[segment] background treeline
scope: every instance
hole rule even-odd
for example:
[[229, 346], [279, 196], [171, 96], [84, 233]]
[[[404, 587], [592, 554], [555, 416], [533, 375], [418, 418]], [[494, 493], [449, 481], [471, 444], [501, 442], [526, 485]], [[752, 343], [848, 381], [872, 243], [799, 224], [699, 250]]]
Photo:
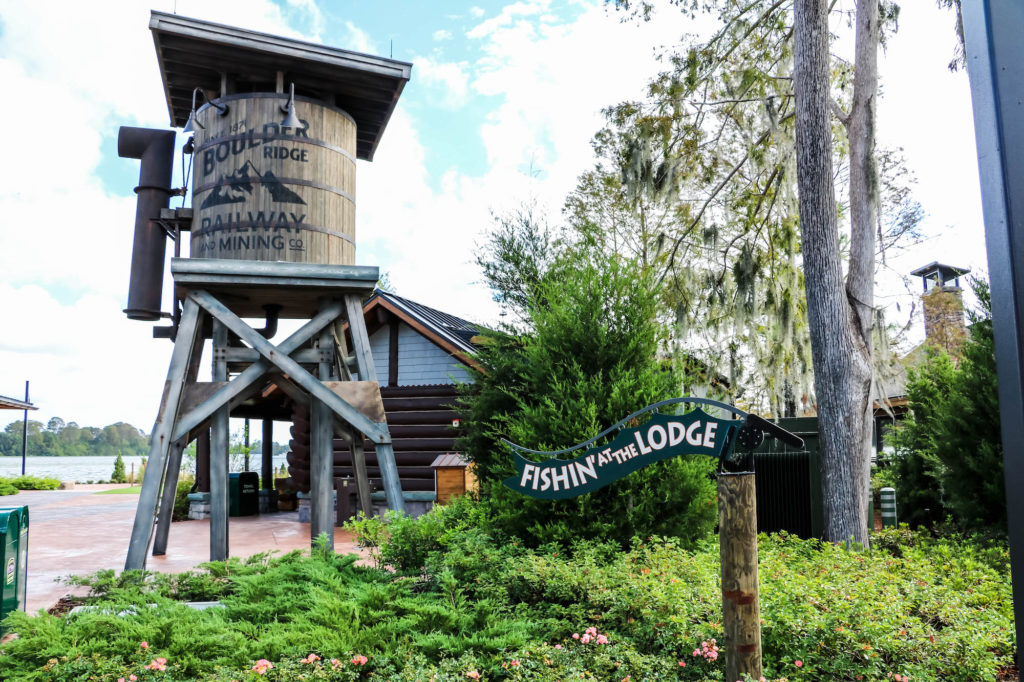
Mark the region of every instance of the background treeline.
[[[148, 436], [141, 430], [129, 424], [120, 422], [103, 427], [82, 427], [74, 422], [66, 422], [57, 416], [45, 423], [30, 420], [27, 424], [28, 432], [27, 454], [31, 456], [115, 456], [119, 454], [126, 456], [144, 456], [148, 454]], [[0, 456], [21, 456], [23, 423], [19, 420], [7, 425], [0, 434]]]

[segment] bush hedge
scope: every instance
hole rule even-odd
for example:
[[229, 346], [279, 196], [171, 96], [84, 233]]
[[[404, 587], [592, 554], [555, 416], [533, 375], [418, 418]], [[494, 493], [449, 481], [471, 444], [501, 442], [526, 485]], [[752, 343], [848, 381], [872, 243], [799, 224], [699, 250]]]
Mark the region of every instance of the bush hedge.
[[0, 495], [12, 495], [22, 490], [55, 490], [59, 488], [61, 482], [57, 479], [44, 477], [24, 476], [10, 478], [0, 477]]
[[[514, 539], [493, 537], [477, 520], [472, 505], [463, 504], [450, 513], [432, 514], [420, 521], [399, 520], [388, 528], [365, 521], [360, 530], [402, 568], [397, 572], [355, 565], [356, 558], [322, 551], [210, 563], [198, 570], [176, 575], [102, 572], [82, 581], [92, 586], [92, 611], [65, 617], [13, 613], [4, 624], [20, 636], [0, 649], [0, 678], [26, 680], [130, 679], [147, 680], [329, 679], [336, 680], [720, 680], [724, 668], [717, 541], [706, 541], [690, 551], [673, 539], [636, 540], [630, 548], [590, 541], [530, 549]], [[895, 674], [915, 680], [993, 680], [1012, 664], [1015, 647], [1006, 545], [957, 537], [935, 539], [905, 529], [876, 535], [871, 551], [859, 552], [784, 535], [760, 537], [761, 612], [766, 677], [775, 680], [891, 680]], [[221, 600], [223, 607], [200, 612], [181, 606], [179, 600]]]

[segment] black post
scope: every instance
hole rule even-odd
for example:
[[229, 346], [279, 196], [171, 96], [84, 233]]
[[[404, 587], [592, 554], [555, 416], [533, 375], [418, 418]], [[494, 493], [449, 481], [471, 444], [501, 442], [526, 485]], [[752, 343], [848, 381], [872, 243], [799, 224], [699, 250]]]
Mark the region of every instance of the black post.
[[[26, 408], [23, 412], [22, 464], [21, 471], [22, 476], [26, 476], [27, 434], [27, 415], [28, 409]], [[29, 403], [29, 381], [26, 379], [25, 394], [25, 402]]]
[[249, 454], [250, 446], [250, 421], [247, 417], [244, 422], [244, 467], [243, 471], [248, 472], [250, 468], [250, 458]]
[[264, 419], [262, 425], [262, 465], [261, 470], [262, 488], [266, 490], [274, 490], [274, 485], [273, 452], [274, 448], [273, 437], [273, 421], [270, 419]]
[[[962, 3], [967, 65], [971, 86], [990, 279], [1004, 462], [1007, 510], [1016, 635], [1024, 634], [1024, 496], [1018, 494], [1024, 482], [1024, 346], [1020, 343], [1024, 337], [1024, 105], [1024, 43], [1019, 39], [1024, 32], [1024, 5], [1017, 0], [985, 0]], [[1024, 666], [1024, 653], [1018, 648], [1018, 667]]]

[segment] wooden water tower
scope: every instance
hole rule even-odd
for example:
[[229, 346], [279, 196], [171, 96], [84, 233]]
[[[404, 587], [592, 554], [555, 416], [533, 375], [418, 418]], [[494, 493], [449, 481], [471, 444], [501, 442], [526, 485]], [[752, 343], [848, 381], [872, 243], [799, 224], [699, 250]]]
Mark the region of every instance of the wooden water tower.
[[[407, 63], [153, 11], [150, 21], [172, 124], [195, 134], [183, 150], [191, 156], [192, 208], [168, 209], [169, 197], [183, 192], [170, 187], [174, 132], [122, 127], [119, 137], [120, 156], [142, 159], [127, 315], [151, 321], [171, 316], [173, 326], [154, 329], [154, 335], [174, 338], [174, 347], [152, 440], [125, 568], [143, 569], [151, 540], [154, 554], [164, 553], [182, 451], [197, 435], [210, 433], [210, 560], [228, 557], [228, 418], [233, 412], [258, 413], [268, 392], [282, 392], [295, 404], [309, 407], [311, 444], [311, 540], [324, 533], [333, 541], [332, 469], [334, 437], [352, 441], [357, 470], [364, 436], [375, 446], [389, 508], [403, 510], [404, 502], [361, 309], [378, 279], [378, 268], [356, 265], [355, 178], [357, 159], [371, 160], [412, 68]], [[166, 237], [174, 238], [176, 256], [171, 260], [176, 305], [170, 315], [159, 310]], [[205, 339], [212, 339], [212, 381], [199, 381], [199, 363]], [[282, 343], [272, 343], [279, 318], [306, 321]], [[189, 257], [180, 257], [182, 234], [190, 235]], [[254, 328], [245, 319], [266, 319], [264, 328]]]

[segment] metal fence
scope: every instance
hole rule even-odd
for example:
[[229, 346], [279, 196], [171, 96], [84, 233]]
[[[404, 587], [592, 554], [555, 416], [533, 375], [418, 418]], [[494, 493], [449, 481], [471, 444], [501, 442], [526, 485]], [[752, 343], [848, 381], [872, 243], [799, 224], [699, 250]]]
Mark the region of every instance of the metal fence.
[[784, 530], [804, 538], [821, 537], [824, 527], [819, 458], [818, 419], [814, 417], [776, 420], [776, 424], [802, 438], [805, 444], [803, 450], [791, 448], [774, 439], [767, 439], [755, 452], [754, 460], [757, 497], [757, 519], [759, 532], [776, 532]]

